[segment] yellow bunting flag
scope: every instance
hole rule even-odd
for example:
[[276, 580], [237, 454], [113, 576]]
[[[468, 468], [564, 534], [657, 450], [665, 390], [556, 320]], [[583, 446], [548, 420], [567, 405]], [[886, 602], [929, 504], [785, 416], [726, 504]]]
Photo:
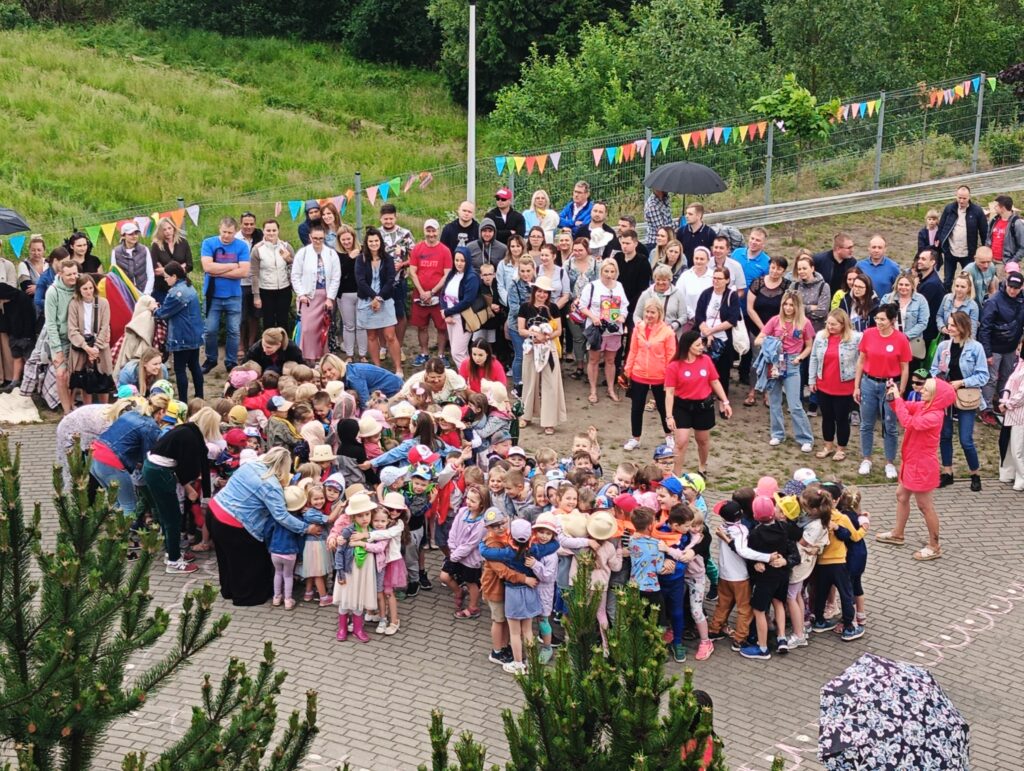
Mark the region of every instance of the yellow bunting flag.
[[521, 171], [527, 159], [523, 156], [513, 156], [513, 158], [517, 174]]
[[964, 88], [962, 84], [957, 84], [954, 89], [954, 92], [958, 98], [962, 98], [964, 95]]
[[106, 223], [101, 225], [102, 232], [107, 241], [112, 245], [116, 243], [114, 239], [114, 234], [118, 224], [115, 221], [110, 223]]
[[691, 138], [690, 134], [685, 133], [680, 135], [684, 146], [684, 150], [688, 150], [690, 144]]
[[877, 105], [877, 100], [872, 100], [867, 102], [867, 109], [869, 117], [873, 115]]

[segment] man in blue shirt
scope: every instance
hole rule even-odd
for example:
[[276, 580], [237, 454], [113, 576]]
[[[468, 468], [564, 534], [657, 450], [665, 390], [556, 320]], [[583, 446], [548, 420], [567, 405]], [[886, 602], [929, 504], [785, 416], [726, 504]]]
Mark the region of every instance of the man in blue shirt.
[[768, 234], [764, 228], [756, 227], [751, 230], [746, 247], [739, 247], [733, 251], [732, 258], [738, 262], [742, 268], [746, 282], [746, 290], [750, 287], [754, 280], [767, 274], [769, 269], [770, 257], [764, 250]]
[[202, 241], [201, 260], [204, 273], [203, 292], [206, 308], [205, 344], [206, 350], [206, 360], [201, 370], [207, 375], [218, 364], [218, 340], [222, 314], [226, 320], [225, 368], [229, 371], [235, 366], [239, 342], [242, 301], [241, 279], [249, 274], [250, 251], [247, 242], [234, 238], [238, 227], [234, 218], [226, 217], [220, 221], [218, 236], [212, 236]]
[[580, 180], [574, 186], [571, 201], [561, 210], [559, 227], [572, 229], [573, 237], [588, 236], [591, 222], [591, 212], [593, 204], [590, 198], [590, 186], [586, 181]]
[[898, 264], [886, 256], [887, 243], [882, 235], [876, 234], [870, 239], [868, 248], [869, 256], [858, 261], [857, 266], [871, 279], [875, 293], [881, 298], [892, 290], [894, 283], [900, 272], [900, 268]]

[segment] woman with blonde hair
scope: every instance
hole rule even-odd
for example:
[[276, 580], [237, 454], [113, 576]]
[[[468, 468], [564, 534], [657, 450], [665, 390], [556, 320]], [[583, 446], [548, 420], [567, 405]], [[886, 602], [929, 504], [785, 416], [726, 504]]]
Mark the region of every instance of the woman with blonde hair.
[[666, 251], [669, 244], [675, 240], [675, 234], [672, 228], [668, 226], [659, 226], [656, 232], [655, 239], [655, 245], [651, 250], [649, 256], [652, 268], [667, 261]]
[[850, 415], [854, 408], [853, 394], [861, 333], [854, 330], [848, 314], [840, 308], [830, 312], [826, 318], [824, 329], [816, 333], [811, 350], [808, 369], [808, 385], [811, 393], [816, 395], [822, 422], [821, 427], [824, 446], [815, 456], [822, 459], [831, 455], [834, 461], [844, 460], [850, 435]]
[[[367, 355], [367, 330], [357, 323], [359, 298], [356, 267], [361, 254], [361, 247], [354, 229], [345, 223], [338, 228], [337, 252], [339, 257], [341, 274], [338, 296], [338, 309], [335, 315], [335, 327], [340, 319], [342, 349], [349, 358], [355, 358], [357, 354], [365, 363]], [[338, 335], [336, 328], [333, 333], [336, 340]]]
[[302, 352], [298, 345], [291, 341], [285, 329], [278, 327], [266, 328], [262, 334], [261, 339], [248, 350], [243, 358], [243, 363], [254, 362], [260, 366], [262, 373], [269, 370], [282, 373], [285, 365], [289, 362], [300, 364], [304, 362]]
[[559, 223], [559, 216], [557, 211], [551, 208], [550, 197], [544, 189], [538, 189], [532, 194], [530, 207], [523, 214], [527, 233], [534, 227], [540, 227], [544, 235], [545, 240], [550, 243], [554, 241], [554, 235]]
[[152, 295], [158, 302], [162, 302], [169, 289], [164, 279], [164, 266], [173, 261], [182, 266], [187, 274], [193, 271], [193, 257], [190, 245], [173, 219], [169, 217], [163, 217], [158, 221], [151, 246], [150, 253], [154, 268], [155, 279]]
[[762, 346], [768, 337], [779, 339], [778, 377], [768, 380], [767, 392], [770, 412], [771, 447], [780, 445], [785, 437], [785, 427], [782, 409], [783, 394], [786, 398], [795, 436], [802, 452], [811, 452], [813, 445], [813, 437], [808, 416], [802, 404], [800, 381], [800, 363], [810, 356], [815, 335], [812, 324], [805, 316], [802, 298], [796, 290], [789, 289], [783, 294], [779, 314], [766, 322], [755, 342]]
[[163, 363], [162, 354], [154, 348], [147, 347], [142, 349], [137, 359], [130, 361], [124, 365], [118, 374], [117, 385], [133, 385], [137, 387], [139, 395], [148, 396], [150, 390], [156, 381], [168, 378], [168, 370]]
[[182, 512], [177, 493], [178, 484], [184, 486], [200, 480], [203, 498], [211, 495], [209, 460], [211, 445], [218, 451], [222, 441], [219, 414], [210, 407], [203, 407], [186, 423], [175, 427], [159, 438], [146, 455], [142, 470], [143, 483], [147, 488], [165, 538], [165, 572], [174, 575], [186, 575], [196, 571], [195, 556], [190, 550], [181, 551]]
[[599, 369], [603, 360], [609, 397], [615, 402], [622, 401], [615, 391], [615, 358], [621, 346], [630, 304], [618, 279], [619, 271], [616, 259], [606, 258], [601, 263], [598, 278], [588, 285], [579, 299], [579, 311], [586, 319], [584, 335], [587, 339], [589, 348], [588, 375], [590, 390], [588, 400], [592, 405], [598, 401], [597, 388]]
[[624, 445], [624, 450], [631, 451], [639, 447], [643, 426], [644, 408], [650, 391], [658, 411], [666, 441], [672, 438], [672, 432], [667, 423], [664, 386], [666, 369], [676, 354], [676, 332], [664, 319], [664, 307], [661, 299], [652, 296], [643, 301], [641, 318], [636, 323], [624, 370], [625, 377], [630, 381], [631, 415], [631, 437]]
[[143, 463], [147, 454], [159, 438], [160, 429], [159, 423], [169, 403], [167, 395], [159, 394], [148, 400], [140, 399], [135, 410], [122, 409], [115, 419], [110, 411], [103, 416], [111, 418], [110, 425], [91, 442], [91, 456], [90, 475], [105, 490], [112, 483], [118, 483], [117, 502], [124, 516], [133, 517], [137, 506], [136, 487], [133, 475]]

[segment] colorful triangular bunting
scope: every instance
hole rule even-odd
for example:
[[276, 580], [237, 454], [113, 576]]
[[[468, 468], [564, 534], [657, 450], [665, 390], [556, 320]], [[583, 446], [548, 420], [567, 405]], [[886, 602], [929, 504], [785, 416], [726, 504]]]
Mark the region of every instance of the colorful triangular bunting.
[[26, 240], [26, 236], [22, 235], [10, 236], [9, 241], [10, 245], [17, 259], [20, 258]]
[[724, 132], [722, 127], [713, 127], [713, 133], [715, 144], [719, 144], [721, 140], [722, 136]]
[[609, 163], [614, 164], [617, 153], [617, 147], [606, 147], [605, 152]]
[[721, 135], [723, 139], [725, 144], [729, 144], [728, 143], [733, 131], [733, 127], [724, 127], [721, 132]]
[[116, 227], [116, 223], [114, 221], [109, 223], [105, 223], [101, 225], [101, 231], [108, 243], [112, 245], [115, 243], [113, 239]]
[[757, 128], [759, 137], [764, 138], [767, 130], [768, 123], [767, 121], [757, 122]]
[[193, 225], [198, 226], [198, 222], [200, 213], [200, 206], [196, 204], [188, 206], [185, 210], [193, 224]]
[[383, 201], [387, 201], [390, 193], [390, 181], [383, 181], [377, 186], [377, 190], [380, 196]]
[[94, 246], [98, 243], [100, 235], [100, 226], [90, 226], [85, 228], [85, 231]]
[[661, 142], [661, 151], [663, 154], [667, 154], [668, 148], [672, 137], [664, 137]]
[[975, 91], [976, 92], [980, 90], [981, 80], [981, 76], [977, 76], [972, 79], [972, 84]]
[[542, 154], [535, 157], [536, 158], [538, 173], [543, 174], [546, 165], [548, 161], [548, 154]]
[[962, 85], [965, 97], [970, 94], [971, 86], [972, 85], [971, 80], [965, 80]]
[[515, 169], [517, 173], [521, 172], [526, 160], [525, 156], [514, 156], [513, 158]]
[[371, 186], [366, 188], [365, 192], [372, 206], [374, 204], [377, 196], [378, 188], [377, 186]]
[[532, 174], [534, 167], [536, 163], [536, 156], [527, 156], [525, 164], [528, 174]]
[[592, 153], [595, 165], [595, 166], [599, 166], [601, 157], [603, 153], [603, 148], [593, 148]]
[[954, 92], [958, 98], [962, 98], [964, 95], [964, 88], [962, 84], [957, 84], [954, 88]]
[[288, 205], [290, 214], [293, 221], [297, 219], [298, 216], [302, 209], [303, 202], [299, 200], [289, 200]]
[[687, 133], [683, 133], [685, 134], [681, 134], [681, 140], [684, 146], [684, 150], [688, 151], [691, 140], [691, 135]]
[[996, 77], [987, 77], [987, 82], [990, 88], [990, 91], [994, 91], [996, 88], [996, 84], [997, 80]]
[[661, 144], [662, 139], [655, 137], [650, 140], [650, 145], [652, 157], [657, 154]]
[[[410, 175], [403, 188], [403, 193], [407, 193], [411, 188], [411, 187], [418, 178], [418, 176], [414, 173]], [[499, 175], [501, 172], [499, 169]]]
[[634, 144], [641, 158], [644, 158], [647, 146], [647, 139], [639, 139], [635, 140]]
[[561, 153], [560, 151], [556, 152], [553, 152], [549, 154], [550, 161], [554, 169], [557, 170], [560, 161]]
[[507, 160], [505, 156], [496, 156], [494, 160], [495, 162], [497, 173], [499, 175], [503, 174], [503, 172], [506, 166]]
[[140, 230], [142, 238], [146, 236], [153, 225], [152, 219], [148, 216], [138, 216], [132, 219]]

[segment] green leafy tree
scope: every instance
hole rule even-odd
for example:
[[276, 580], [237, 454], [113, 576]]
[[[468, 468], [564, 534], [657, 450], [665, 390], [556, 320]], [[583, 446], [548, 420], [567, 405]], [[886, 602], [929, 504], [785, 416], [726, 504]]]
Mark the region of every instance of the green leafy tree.
[[790, 73], [784, 76], [782, 84], [778, 89], [755, 100], [751, 106], [751, 111], [767, 119], [784, 123], [785, 131], [806, 142], [827, 139], [831, 133], [835, 124], [832, 120], [841, 106], [837, 98], [823, 104], [818, 104], [817, 99], [810, 91], [799, 84], [795, 74]]
[[[129, 658], [152, 647], [170, 627], [170, 615], [159, 607], [151, 609], [149, 573], [162, 542], [157, 529], [143, 531], [137, 560], [126, 560], [130, 520], [115, 510], [116, 490], [97, 495], [91, 504], [87, 493], [88, 467], [76, 445], [69, 456], [72, 485], [65, 490], [61, 468], [54, 468], [56, 544], [52, 552], [44, 550], [39, 503], [27, 517], [21, 495], [20, 446], [12, 454], [7, 436], [0, 437], [0, 740], [15, 747], [22, 771], [82, 771], [91, 768], [106, 732], [118, 720], [133, 713], [170, 681], [191, 658], [221, 636], [229, 622], [227, 615], [212, 619], [216, 589], [209, 584], [185, 596], [175, 639], [163, 659], [127, 677]], [[212, 756], [240, 759], [228, 767], [257, 769], [276, 722], [275, 702], [284, 674], [273, 671], [273, 652], [268, 648], [256, 678], [247, 677], [244, 666], [233, 660], [215, 697], [208, 677], [203, 688], [203, 707], [195, 710], [190, 732], [150, 768], [170, 770], [210, 768]], [[305, 719], [293, 716], [267, 767], [275, 771], [297, 767], [315, 732], [315, 696], [309, 695]], [[127, 771], [140, 771], [146, 758], [132, 755], [124, 760]]]
[[[664, 672], [664, 647], [656, 620], [634, 586], [619, 591], [618, 620], [608, 634], [608, 655], [602, 653], [596, 618], [599, 595], [588, 587], [593, 561], [583, 555], [575, 581], [567, 596], [566, 642], [550, 668], [539, 664], [536, 647], [530, 647], [528, 673], [517, 678], [527, 704], [517, 716], [505, 709], [502, 718], [512, 760], [505, 768], [520, 771], [553, 771], [571, 768], [593, 771], [622, 771], [725, 770], [721, 743], [713, 733], [710, 713], [699, 706], [693, 691], [692, 671], [687, 669], [681, 686]], [[483, 771], [486, 750], [463, 732], [455, 749], [458, 765], [449, 762], [448, 745], [453, 732], [444, 727], [442, 715], [435, 711], [430, 732], [433, 771]]]

